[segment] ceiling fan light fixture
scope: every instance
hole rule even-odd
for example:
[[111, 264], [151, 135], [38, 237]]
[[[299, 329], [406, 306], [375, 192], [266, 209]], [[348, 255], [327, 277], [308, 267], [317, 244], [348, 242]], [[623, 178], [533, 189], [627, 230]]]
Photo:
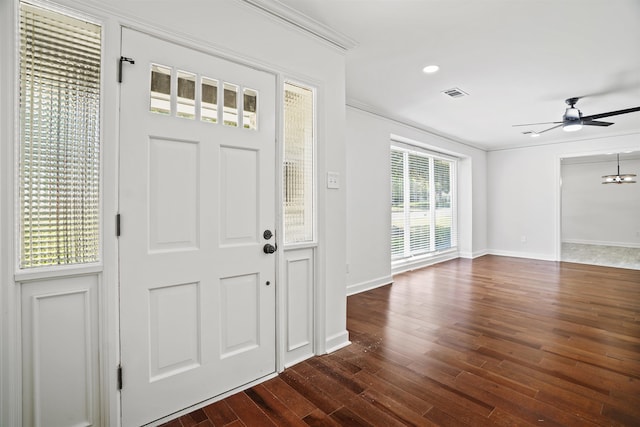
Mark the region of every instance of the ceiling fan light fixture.
[[611, 183], [619, 184], [632, 183], [636, 183], [635, 176], [636, 178], [636, 174], [620, 174], [619, 155], [617, 154], [617, 175], [608, 175], [602, 176], [602, 184], [613, 184]]
[[581, 114], [579, 110], [578, 109], [574, 107], [570, 107], [565, 110], [564, 119], [567, 120], [578, 120], [581, 118]]
[[581, 129], [583, 125], [582, 120], [566, 120], [563, 125], [563, 130], [567, 132], [572, 132], [577, 131]]

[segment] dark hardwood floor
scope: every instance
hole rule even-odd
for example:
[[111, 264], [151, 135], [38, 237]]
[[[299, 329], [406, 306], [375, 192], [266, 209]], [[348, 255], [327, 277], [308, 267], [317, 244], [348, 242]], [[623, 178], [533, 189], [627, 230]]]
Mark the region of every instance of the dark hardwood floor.
[[348, 327], [353, 344], [332, 354], [315, 357], [284, 371], [276, 378], [167, 423], [166, 426], [280, 426], [299, 425], [396, 426], [405, 425], [428, 426], [640, 426], [640, 271], [492, 256], [487, 256], [474, 260], [456, 260], [394, 277], [396, 283], [348, 298]]

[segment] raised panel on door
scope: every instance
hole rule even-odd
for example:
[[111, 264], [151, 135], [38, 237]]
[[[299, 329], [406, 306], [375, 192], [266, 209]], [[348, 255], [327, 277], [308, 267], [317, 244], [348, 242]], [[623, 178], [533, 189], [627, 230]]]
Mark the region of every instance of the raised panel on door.
[[149, 178], [148, 182], [149, 250], [155, 251], [197, 248], [200, 233], [199, 226], [199, 169], [200, 151], [198, 142], [154, 138], [150, 138], [148, 152]]
[[200, 294], [199, 283], [187, 283], [149, 289], [149, 309], [150, 381], [152, 382], [201, 366], [201, 343]]
[[219, 232], [221, 245], [240, 245], [248, 243], [257, 243], [259, 239], [259, 232], [260, 184], [258, 179], [259, 157], [259, 151], [245, 148], [221, 146], [220, 151], [220, 195], [219, 202], [221, 217]]
[[221, 304], [219, 308], [220, 314], [220, 325], [221, 339], [220, 358], [226, 358], [256, 348], [260, 343], [259, 302], [260, 298], [259, 293], [260, 284], [258, 274], [249, 274], [241, 276], [220, 279]]

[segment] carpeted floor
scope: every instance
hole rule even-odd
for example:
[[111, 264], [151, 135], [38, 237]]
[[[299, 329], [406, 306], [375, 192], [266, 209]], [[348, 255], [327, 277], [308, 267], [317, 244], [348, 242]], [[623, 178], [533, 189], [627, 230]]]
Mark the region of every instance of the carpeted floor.
[[612, 246], [595, 245], [568, 243], [562, 243], [562, 252], [561, 257], [562, 261], [598, 265], [634, 269], [640, 269], [640, 248], [631, 248]]

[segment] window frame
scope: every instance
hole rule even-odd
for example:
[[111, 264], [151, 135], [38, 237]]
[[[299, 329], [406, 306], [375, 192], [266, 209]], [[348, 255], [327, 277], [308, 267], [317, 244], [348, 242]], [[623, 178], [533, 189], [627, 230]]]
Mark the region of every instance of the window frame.
[[[280, 192], [282, 215], [281, 225], [282, 235], [281, 243], [285, 249], [294, 249], [312, 247], [318, 246], [318, 192], [319, 186], [318, 163], [318, 89], [316, 86], [291, 78], [284, 78], [282, 81], [281, 91], [282, 101], [282, 113], [281, 127], [282, 141], [280, 165], [280, 175], [281, 179]], [[293, 242], [286, 242], [286, 235], [285, 209], [286, 195], [286, 181], [285, 172], [287, 168], [285, 124], [286, 117], [285, 112], [285, 94], [287, 85], [292, 85], [311, 92], [312, 100], [312, 158], [310, 175], [313, 180], [311, 187], [312, 194], [311, 197], [312, 208], [311, 217], [311, 230], [312, 238], [309, 240]]]
[[[390, 215], [389, 246], [392, 267], [397, 267], [401, 265], [422, 260], [427, 260], [442, 254], [458, 252], [458, 208], [457, 196], [458, 166], [459, 158], [413, 145], [406, 144], [392, 140], [388, 156], [390, 168]], [[393, 199], [393, 177], [391, 167], [391, 160], [393, 151], [403, 153], [402, 165], [403, 169], [403, 201], [410, 193], [408, 178], [408, 156], [412, 154], [429, 159], [429, 224], [435, 224], [437, 215], [436, 210], [437, 205], [435, 187], [435, 170], [434, 165], [436, 160], [449, 161], [450, 169], [450, 182], [451, 236], [450, 234], [451, 244], [448, 248], [436, 249], [437, 235], [435, 227], [430, 227], [429, 250], [412, 252], [410, 248], [411, 242], [406, 240], [410, 232], [407, 228], [412, 226], [407, 221], [407, 217], [410, 213], [410, 205], [405, 204], [403, 211], [403, 253], [399, 256], [393, 256], [393, 244], [391, 240], [393, 236]]]

